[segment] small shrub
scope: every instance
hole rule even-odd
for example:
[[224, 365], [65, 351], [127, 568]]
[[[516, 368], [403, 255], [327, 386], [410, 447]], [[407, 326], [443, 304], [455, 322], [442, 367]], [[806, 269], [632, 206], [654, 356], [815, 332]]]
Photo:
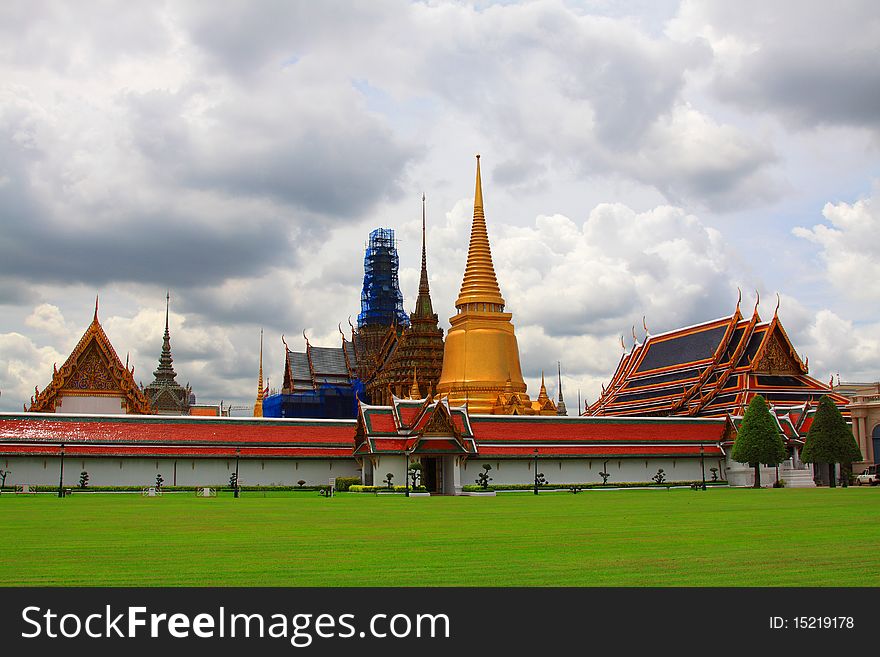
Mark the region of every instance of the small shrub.
[[781, 478], [774, 482], [773, 487], [776, 488], [781, 488], [785, 487], [785, 480]]
[[157, 473], [156, 477], [155, 486], [157, 489], [161, 489], [164, 482], [164, 478], [162, 477], [161, 473]]
[[658, 485], [666, 483], [666, 477], [662, 468], [659, 468], [656, 474], [652, 478]]
[[234, 472], [230, 475], [229, 480], [229, 484], [230, 488], [235, 489], [238, 487], [238, 475]]
[[345, 492], [349, 490], [352, 485], [357, 485], [361, 483], [360, 477], [337, 477], [335, 481], [335, 486], [337, 491], [341, 492]]
[[385, 480], [382, 482], [386, 484], [386, 488], [393, 488], [393, 480], [394, 476], [393, 473], [387, 473], [386, 476]]
[[306, 481], [301, 479], [297, 481], [297, 485], [301, 488], [305, 485]]
[[602, 484], [603, 486], [607, 484], [607, 481], [610, 477], [610, 473], [604, 471], [599, 473], [599, 474], [602, 478]]
[[416, 462], [409, 465], [408, 475], [411, 482], [412, 488], [417, 488], [420, 483], [422, 475], [422, 465], [420, 462]]
[[82, 471], [80, 475], [79, 484], [79, 488], [83, 489], [87, 487], [89, 479], [89, 475], [86, 471]]
[[714, 467], [710, 468], [710, 470], [712, 474], [712, 478], [711, 481], [718, 481], [718, 468]]
[[482, 465], [484, 472], [479, 473], [475, 482], [484, 490], [488, 489], [489, 485], [489, 482], [493, 480], [493, 479], [487, 475], [492, 468], [492, 466], [487, 463]]

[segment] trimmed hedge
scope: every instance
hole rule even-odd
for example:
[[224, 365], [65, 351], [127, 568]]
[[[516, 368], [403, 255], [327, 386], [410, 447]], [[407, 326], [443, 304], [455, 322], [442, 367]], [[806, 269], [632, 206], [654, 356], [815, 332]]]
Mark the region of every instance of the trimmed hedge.
[[[349, 492], [360, 493], [396, 492], [406, 492], [406, 486], [402, 485], [396, 485], [391, 488], [384, 486], [371, 486], [356, 484], [358, 485], [351, 485], [348, 490]], [[412, 492], [428, 492], [424, 485], [416, 487], [411, 487], [408, 489]]]
[[360, 481], [361, 481], [359, 477], [336, 477], [335, 482], [336, 490], [340, 492], [344, 492], [349, 490], [351, 486], [356, 485], [360, 485]]
[[[659, 485], [653, 482], [618, 482], [613, 484], [609, 483], [604, 485], [600, 482], [587, 483], [549, 484], [538, 486], [539, 490], [569, 490], [573, 488], [583, 489], [602, 488], [637, 488], [641, 487], [656, 488], [678, 487], [679, 486], [688, 487], [695, 483], [702, 485], [702, 481], [669, 481]], [[484, 488], [478, 485], [463, 485], [462, 490], [468, 492], [478, 492], [490, 490], [499, 491], [526, 490], [534, 490], [534, 484], [495, 484]], [[707, 481], [705, 486], [728, 486], [728, 481], [719, 481], [715, 482]]]

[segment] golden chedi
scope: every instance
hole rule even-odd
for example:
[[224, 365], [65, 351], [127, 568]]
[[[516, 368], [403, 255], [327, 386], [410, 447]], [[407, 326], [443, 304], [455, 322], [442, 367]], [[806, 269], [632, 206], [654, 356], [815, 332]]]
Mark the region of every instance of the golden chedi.
[[[512, 314], [504, 312], [505, 302], [501, 295], [494, 270], [484, 214], [479, 159], [477, 154], [476, 182], [473, 220], [466, 268], [459, 296], [455, 304], [458, 313], [450, 319], [450, 327], [445, 344], [442, 371], [437, 387], [437, 394], [447, 397], [452, 405], [467, 405], [470, 413], [510, 413], [535, 414], [522, 376], [517, 342], [511, 321]], [[515, 394], [517, 403], [503, 403]]]

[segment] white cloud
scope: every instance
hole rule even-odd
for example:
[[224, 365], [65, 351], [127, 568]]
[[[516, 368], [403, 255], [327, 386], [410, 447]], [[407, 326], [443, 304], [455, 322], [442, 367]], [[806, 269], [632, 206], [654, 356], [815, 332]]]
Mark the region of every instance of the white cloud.
[[66, 337], [69, 331], [64, 318], [60, 310], [57, 306], [48, 303], [44, 303], [35, 307], [32, 313], [24, 320], [26, 325], [37, 330], [44, 331], [52, 335]]
[[829, 224], [817, 224], [811, 228], [795, 227], [793, 233], [818, 245], [821, 249], [820, 255], [829, 280], [839, 292], [851, 298], [871, 302], [880, 301], [880, 238], [880, 208], [877, 203], [880, 187], [875, 186], [872, 196], [859, 200], [852, 204], [841, 202], [836, 204], [826, 203], [822, 213]]
[[20, 410], [35, 393], [35, 386], [43, 387], [51, 381], [54, 364], [60, 366], [67, 357], [50, 346], [39, 347], [29, 338], [17, 332], [0, 334], [0, 389], [2, 409]]
[[842, 318], [829, 310], [819, 310], [806, 332], [806, 338], [800, 347], [809, 355], [811, 374], [822, 381], [827, 382], [832, 374], [840, 373], [842, 381], [876, 381], [880, 372], [880, 323], [856, 325], [850, 320]]

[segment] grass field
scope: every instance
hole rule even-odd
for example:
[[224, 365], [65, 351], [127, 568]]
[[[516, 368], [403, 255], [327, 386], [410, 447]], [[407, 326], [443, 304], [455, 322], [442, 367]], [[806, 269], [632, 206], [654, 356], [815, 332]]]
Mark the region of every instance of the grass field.
[[167, 494], [157, 499], [125, 494], [76, 494], [63, 500], [49, 495], [25, 496], [4, 493], [0, 498], [0, 562], [3, 585], [216, 586], [763, 586], [815, 585], [880, 586], [880, 488], [842, 489], [761, 489], [585, 491], [581, 493], [503, 494], [493, 498], [445, 497], [420, 498], [343, 494], [328, 500], [312, 492], [199, 499], [190, 494]]

